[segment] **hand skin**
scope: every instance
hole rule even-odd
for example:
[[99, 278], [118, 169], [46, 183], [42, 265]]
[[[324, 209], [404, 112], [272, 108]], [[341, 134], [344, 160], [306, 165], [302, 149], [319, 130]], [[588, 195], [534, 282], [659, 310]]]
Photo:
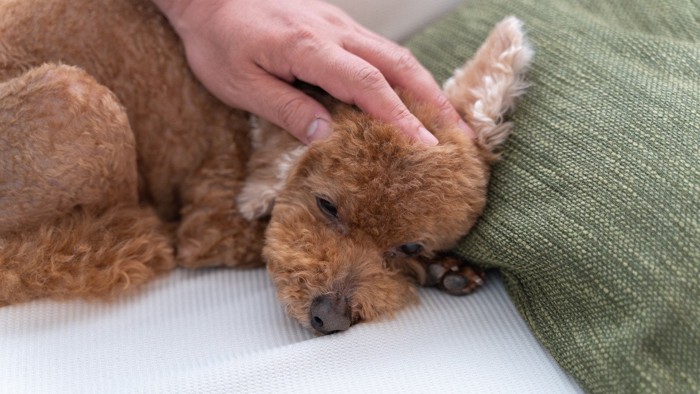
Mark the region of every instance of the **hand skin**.
[[339, 8], [319, 0], [152, 0], [166, 16], [183, 41], [191, 70], [209, 91], [228, 105], [254, 113], [279, 125], [305, 143], [324, 138], [330, 134], [330, 115], [323, 106], [291, 85], [296, 79], [319, 86], [339, 100], [356, 105], [368, 114], [394, 125], [408, 137], [435, 146], [438, 140], [412, 115], [392, 88], [401, 88], [411, 93], [419, 100], [437, 106], [445, 122], [458, 125], [466, 134], [473, 136], [472, 130], [460, 118], [428, 71], [404, 48], [362, 27]]

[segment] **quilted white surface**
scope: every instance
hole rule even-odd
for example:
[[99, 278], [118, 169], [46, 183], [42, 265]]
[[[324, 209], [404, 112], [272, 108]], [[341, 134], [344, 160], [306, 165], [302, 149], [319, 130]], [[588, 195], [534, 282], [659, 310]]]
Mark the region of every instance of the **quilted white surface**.
[[140, 292], [112, 303], [64, 302], [40, 301], [0, 308], [0, 392], [14, 393], [137, 392], [158, 393], [356, 393], [360, 392], [457, 393], [555, 393], [578, 392], [577, 386], [553, 361], [534, 339], [508, 299], [497, 276], [491, 275], [484, 289], [468, 297], [452, 297], [431, 289], [421, 290], [421, 304], [405, 310], [392, 320], [356, 325], [346, 332], [326, 337], [315, 337], [286, 316], [275, 299], [273, 287], [263, 270], [244, 271], [216, 269], [196, 272], [180, 270], [153, 283]]

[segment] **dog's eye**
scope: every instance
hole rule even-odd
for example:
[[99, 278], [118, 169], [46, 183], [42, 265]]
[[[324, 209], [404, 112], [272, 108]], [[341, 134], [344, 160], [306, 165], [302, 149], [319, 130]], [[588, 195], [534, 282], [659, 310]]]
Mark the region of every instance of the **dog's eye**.
[[421, 252], [423, 248], [424, 247], [420, 244], [416, 243], [408, 243], [401, 245], [399, 248], [401, 252], [408, 256], [417, 254]]
[[316, 201], [319, 208], [324, 214], [330, 217], [337, 219], [338, 215], [337, 207], [332, 203], [328, 200], [321, 197], [316, 197]]

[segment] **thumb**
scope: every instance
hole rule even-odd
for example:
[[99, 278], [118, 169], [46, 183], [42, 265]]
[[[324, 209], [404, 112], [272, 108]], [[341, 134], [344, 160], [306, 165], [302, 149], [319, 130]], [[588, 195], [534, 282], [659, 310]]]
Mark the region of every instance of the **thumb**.
[[325, 138], [331, 134], [331, 117], [328, 111], [318, 102], [301, 91], [286, 83], [269, 75], [256, 81], [257, 99], [249, 103], [246, 109], [274, 123], [287, 131], [301, 141], [307, 143]]

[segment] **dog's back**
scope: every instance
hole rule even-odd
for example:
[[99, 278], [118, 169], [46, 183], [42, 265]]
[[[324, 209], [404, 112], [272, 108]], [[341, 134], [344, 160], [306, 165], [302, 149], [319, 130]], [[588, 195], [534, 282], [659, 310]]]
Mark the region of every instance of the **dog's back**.
[[[163, 217], [172, 218], [176, 216], [182, 185], [205, 160], [219, 154], [229, 155], [236, 177], [242, 177], [248, 155], [247, 122], [242, 112], [229, 109], [205, 91], [189, 70], [182, 46], [166, 20], [149, 0], [4, 0], [0, 4], [0, 82], [8, 80], [44, 63], [57, 63], [77, 66], [115, 93], [126, 111], [137, 142], [141, 197], [153, 202]], [[227, 152], [216, 152], [217, 147], [226, 147]]]
[[157, 274], [172, 269], [177, 261], [181, 266], [194, 267], [217, 265], [244, 266], [259, 265], [264, 221], [247, 222], [237, 211], [235, 200], [244, 179], [249, 153], [247, 114], [227, 107], [208, 93], [189, 71], [181, 44], [163, 16], [148, 0], [0, 0], [0, 305], [42, 297], [65, 298], [108, 298], [137, 287]]

